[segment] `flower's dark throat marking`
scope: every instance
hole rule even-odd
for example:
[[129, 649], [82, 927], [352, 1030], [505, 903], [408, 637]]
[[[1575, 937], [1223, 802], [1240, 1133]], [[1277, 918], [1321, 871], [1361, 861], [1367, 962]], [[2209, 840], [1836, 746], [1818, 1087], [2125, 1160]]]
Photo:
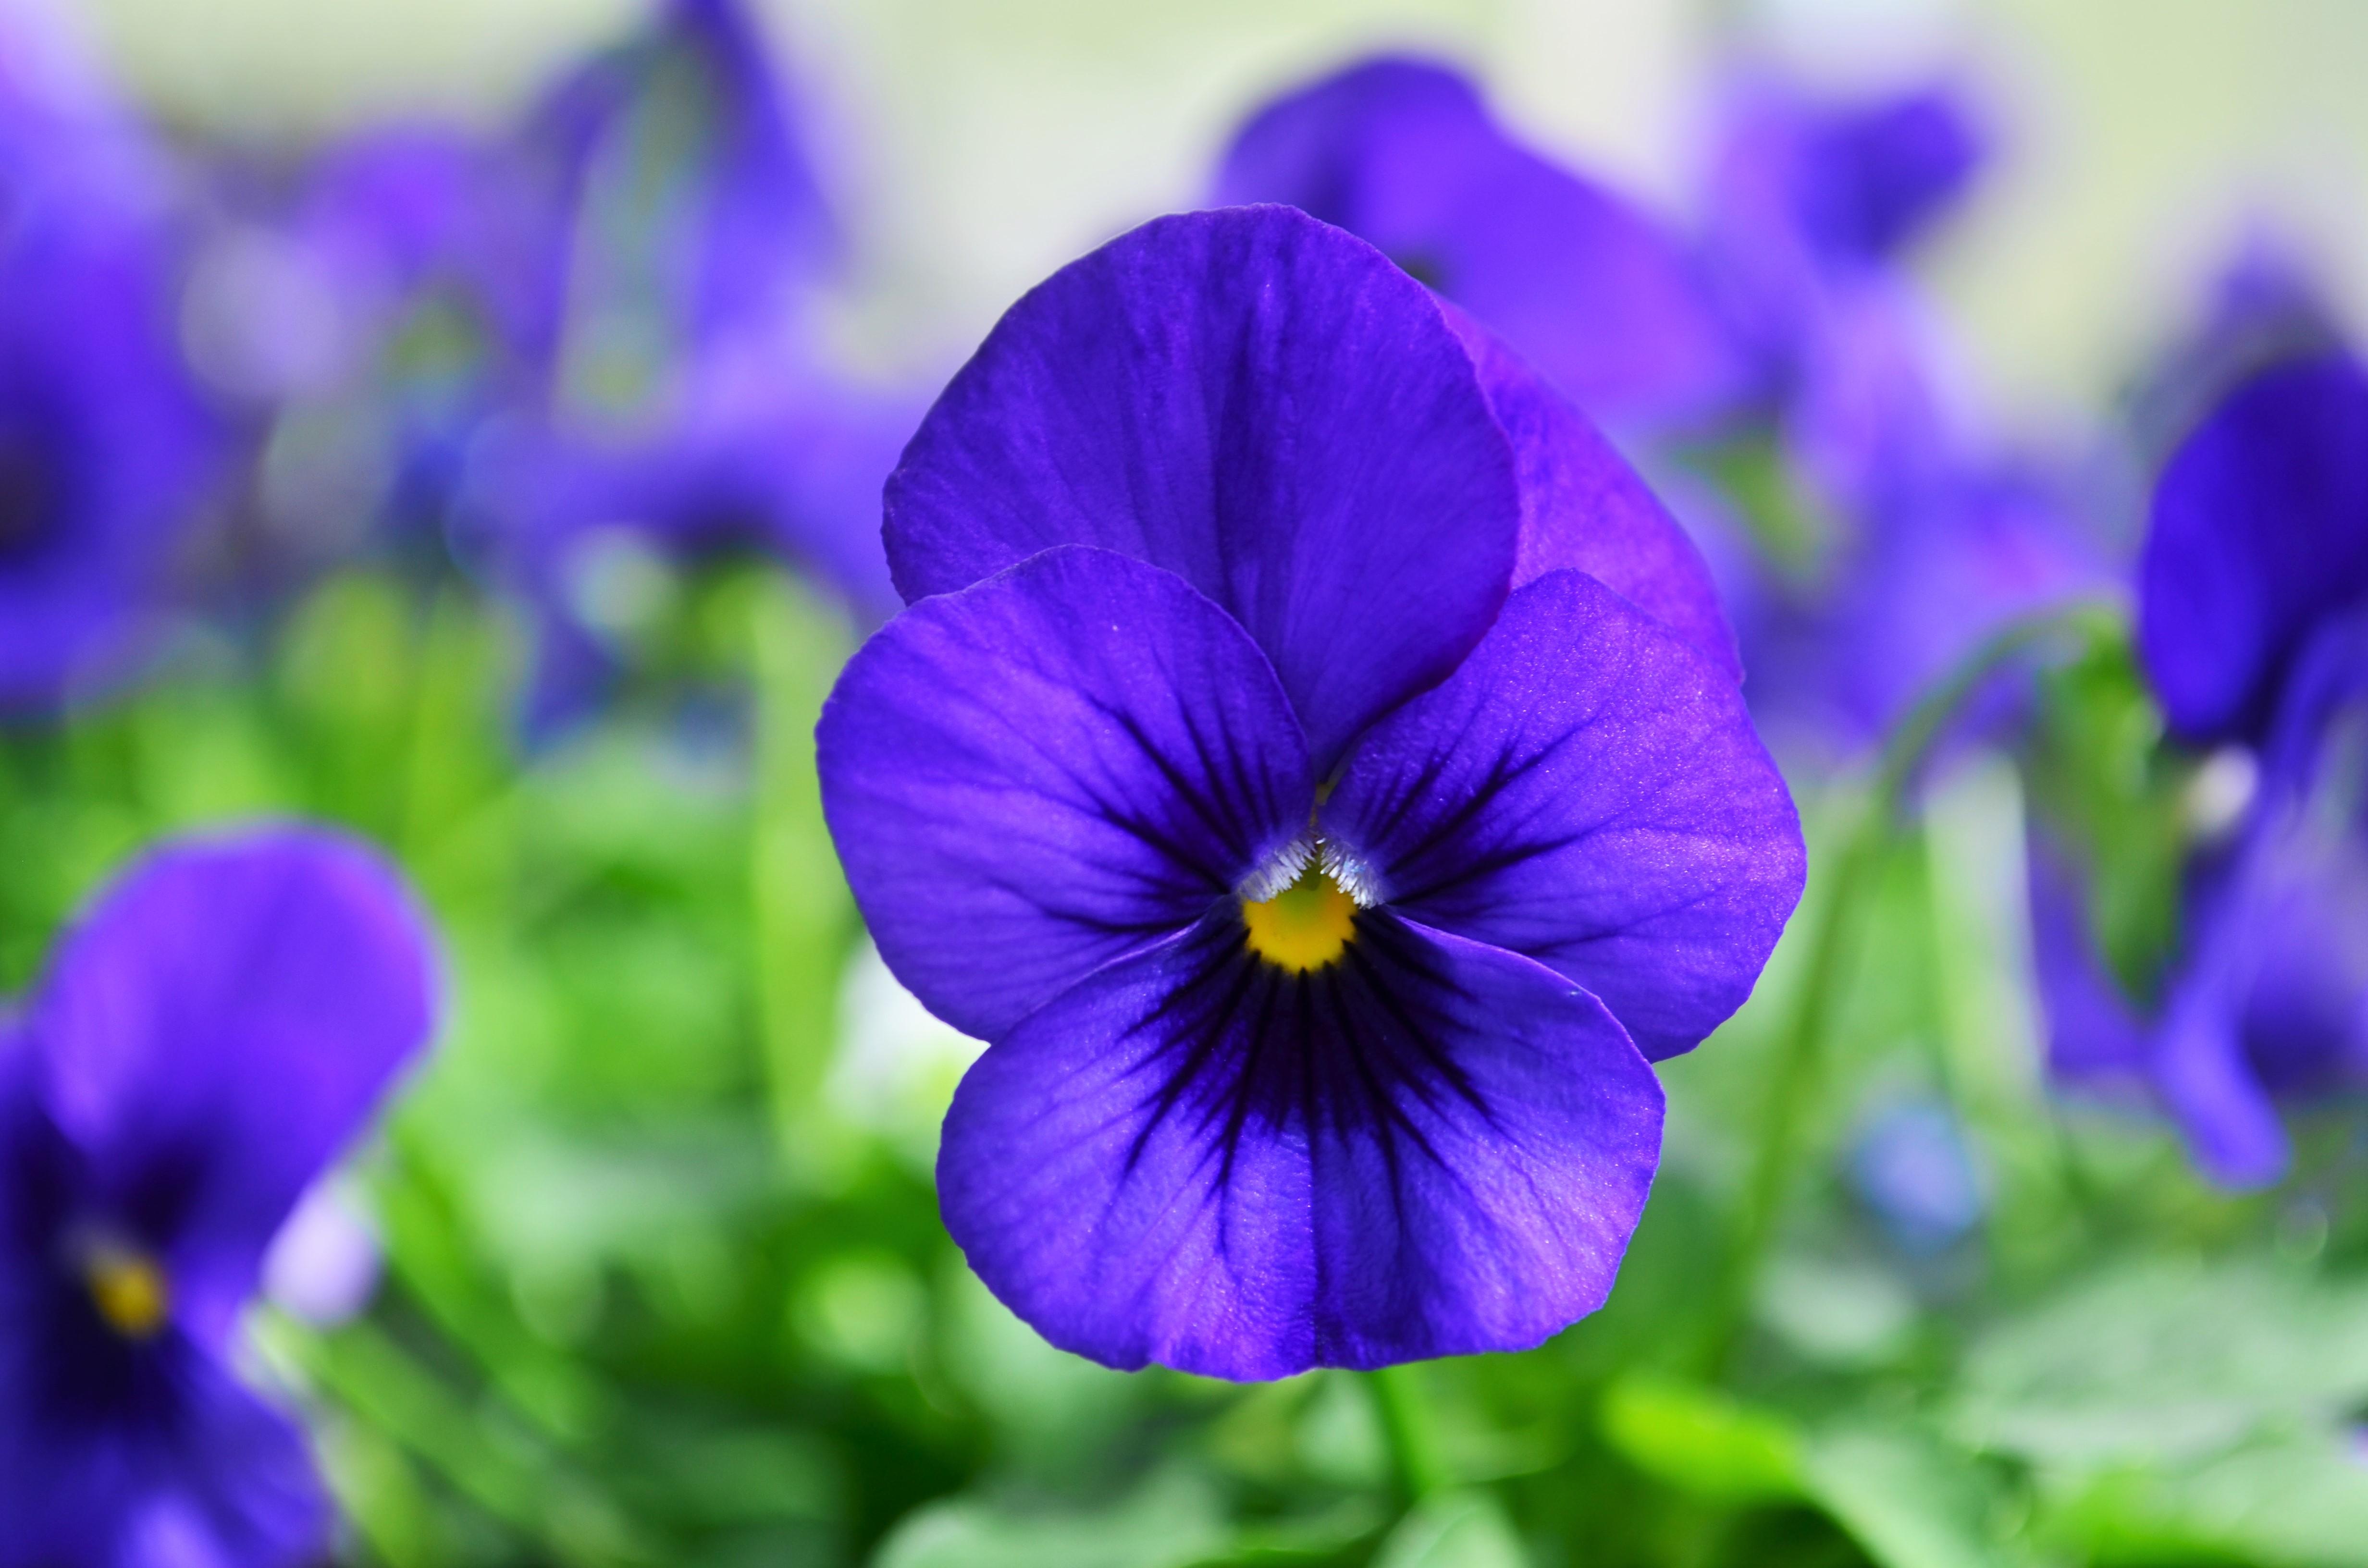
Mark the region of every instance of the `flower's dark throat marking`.
[[1292, 883], [1263, 901], [1242, 900], [1242, 912], [1249, 951], [1289, 972], [1304, 974], [1326, 967], [1338, 960], [1354, 936], [1354, 918], [1360, 904], [1321, 864], [1310, 864]]
[[47, 460], [24, 436], [0, 430], [0, 561], [31, 552], [43, 542], [49, 530], [51, 488]]
[[154, 1258], [137, 1248], [110, 1239], [94, 1239], [80, 1248], [79, 1269], [96, 1312], [108, 1326], [126, 1340], [143, 1341], [152, 1338], [163, 1328], [171, 1312], [171, 1286], [165, 1271]]

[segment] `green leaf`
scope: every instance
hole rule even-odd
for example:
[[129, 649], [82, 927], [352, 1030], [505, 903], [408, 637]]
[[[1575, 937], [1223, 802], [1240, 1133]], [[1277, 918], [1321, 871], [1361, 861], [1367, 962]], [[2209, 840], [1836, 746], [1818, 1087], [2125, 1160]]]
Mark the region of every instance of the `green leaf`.
[[1224, 1551], [1229, 1535], [1212, 1490], [1187, 1472], [1172, 1471], [1155, 1477], [1114, 1507], [1087, 1511], [1032, 1512], [967, 1497], [926, 1505], [899, 1524], [873, 1556], [873, 1568], [1187, 1568]]
[[956, 1256], [948, 1257], [940, 1329], [942, 1353], [949, 1376], [987, 1418], [1006, 1457], [1046, 1478], [1073, 1484], [1111, 1459], [1113, 1440], [1144, 1407], [1153, 1387], [1144, 1377], [1115, 1371], [1053, 1346], [1000, 1303]]
[[2146, 1260], [2113, 1268], [1987, 1334], [1969, 1355], [1951, 1425], [1961, 1439], [2043, 1461], [2085, 1469], [2141, 1460], [2201, 1459], [2271, 1425], [2324, 1427], [2368, 1394], [2368, 1284], [2323, 1282], [2305, 1274], [2251, 1262], [2206, 1268], [2193, 1262]]
[[794, 1153], [821, 1142], [814, 1111], [836, 1034], [835, 1001], [856, 927], [854, 908], [823, 815], [814, 734], [823, 703], [852, 647], [853, 631], [816, 595], [784, 574], [759, 580], [751, 594], [747, 627], [757, 699], [757, 801], [749, 850], [755, 970], [773, 1108], [785, 1150]]
[[1608, 1443], [1637, 1468], [1678, 1490], [1709, 1501], [1741, 1504], [1792, 1499], [1802, 1495], [1800, 1435], [1782, 1416], [1742, 1404], [1718, 1390], [1651, 1374], [1632, 1374], [1608, 1388], [1601, 1409], [1601, 1426]]
[[2102, 1475], [2053, 1512], [2048, 1531], [2088, 1561], [2102, 1563], [2153, 1563], [2200, 1559], [2234, 1560], [2265, 1568], [2347, 1568], [2368, 1564], [2368, 1464], [2354, 1433], [2328, 1432], [2294, 1436], [2240, 1449], [2196, 1465], [2168, 1471], [2118, 1471]]
[[2011, 1560], [1996, 1540], [1989, 1523], [1995, 1510], [1994, 1487], [1973, 1457], [1948, 1449], [1924, 1433], [1904, 1428], [1850, 1426], [1823, 1433], [1805, 1450], [1803, 1466], [1806, 1492], [1882, 1568], [1990, 1568]]
[[1416, 1506], [1385, 1539], [1373, 1558], [1372, 1568], [1526, 1568], [1529, 1559], [1500, 1506], [1486, 1492], [1461, 1490], [1435, 1494]]

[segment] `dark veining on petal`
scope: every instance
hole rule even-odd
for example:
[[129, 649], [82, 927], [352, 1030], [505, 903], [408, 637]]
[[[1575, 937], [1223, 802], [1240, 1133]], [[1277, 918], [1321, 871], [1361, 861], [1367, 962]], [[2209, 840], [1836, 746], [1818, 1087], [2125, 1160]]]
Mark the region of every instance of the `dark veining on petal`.
[[1156, 1128], [1173, 1115], [1193, 1118], [1200, 1131], [1214, 1133], [1229, 1170], [1244, 1134], [1375, 1140], [1393, 1168], [1409, 1153], [1438, 1162], [1407, 1108], [1460, 1100], [1492, 1123], [1496, 1118], [1469, 1076], [1440, 1043], [1458, 1032], [1435, 998], [1459, 994], [1452, 977], [1425, 960], [1422, 947], [1387, 910], [1360, 910], [1342, 961], [1307, 973], [1292, 973], [1251, 955], [1237, 905], [1212, 910], [1178, 950], [1178, 980], [1137, 1029], [1168, 1042], [1144, 1064], [1158, 1079], [1145, 1096], [1146, 1116], [1129, 1161], [1139, 1159]]

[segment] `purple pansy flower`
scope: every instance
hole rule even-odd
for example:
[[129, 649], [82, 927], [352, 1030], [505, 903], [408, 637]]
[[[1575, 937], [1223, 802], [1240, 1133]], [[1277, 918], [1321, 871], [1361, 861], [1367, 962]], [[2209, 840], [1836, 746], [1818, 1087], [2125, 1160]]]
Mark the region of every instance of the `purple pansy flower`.
[[1239, 1380], [1534, 1344], [1602, 1302], [1656, 1166], [1662, 1096], [1647, 1062], [1690, 1049], [1745, 997], [1799, 893], [1804, 862], [1793, 806], [1743, 713], [1729, 644], [1699, 561], [1631, 472], [1542, 381], [1363, 242], [1289, 209], [1261, 206], [1157, 220], [1064, 269], [1013, 307], [925, 420], [888, 487], [888, 554], [909, 608], [857, 653], [819, 727], [825, 807], [855, 891], [888, 965], [941, 1018], [992, 1043], [956, 1095], [938, 1169], [946, 1223], [988, 1286], [1055, 1344], [1121, 1368], [1154, 1362]]
[[184, 381], [156, 317], [159, 300], [147, 257], [111, 240], [51, 232], [0, 243], [0, 710], [40, 708], [119, 671], [168, 586], [178, 544], [196, 515], [208, 474], [211, 427]]
[[2184, 739], [2201, 742], [2258, 739], [2275, 704], [2284, 671], [2317, 623], [2368, 596], [2368, 374], [2347, 354], [2327, 354], [2271, 368], [2237, 386], [2183, 441], [2167, 463], [2155, 492], [2150, 528], [2140, 562], [2139, 651], [2172, 730]]
[[2158, 480], [2142, 564], [2138, 649], [2172, 732], [2188, 740], [2246, 745], [2260, 783], [2231, 843], [2200, 846], [2189, 868], [2178, 949], [2152, 1005], [2140, 1006], [2104, 975], [2080, 915], [2078, 885], [2039, 856], [2033, 878], [2034, 919], [2057, 1071], [2069, 1078], [2142, 1083], [2176, 1117], [2206, 1173], [2233, 1187], [2275, 1180], [2290, 1158], [2278, 1105], [2368, 1086], [2368, 813], [2355, 793], [2357, 768], [2329, 766], [2329, 750], [2357, 750], [2368, 687], [2368, 378], [2347, 356], [2322, 354], [2261, 371], [2233, 389], [2173, 453]]
[[1554, 164], [1507, 134], [1464, 76], [1437, 62], [1386, 57], [1368, 62], [1287, 95], [1259, 111], [1236, 132], [1215, 184], [1221, 203], [1281, 201], [1357, 233], [1471, 312], [1596, 417], [1616, 424], [1703, 415], [1739, 390], [1740, 369], [1691, 256], [1665, 225], [1622, 196]]
[[0, 1020], [0, 1565], [216, 1563], [270, 1568], [313, 1562], [326, 1547], [326, 1507], [299, 1433], [230, 1369], [238, 1314], [256, 1288], [268, 1246], [310, 1182], [362, 1126], [393, 1074], [428, 1039], [433, 1013], [429, 955], [421, 919], [390, 868], [356, 843], [320, 831], [289, 827], [176, 845], [155, 852], [120, 880], [66, 937], [23, 1010]]
[[1732, 215], [1797, 255], [1800, 263], [1827, 272], [1887, 262], [1964, 195], [1986, 156], [1985, 137], [1960, 95], [1938, 84], [1862, 102], [1816, 103], [1769, 80], [1736, 86], [1714, 188], [1733, 203]]
[[176, 550], [200, 501], [212, 428], [183, 378], [172, 339], [159, 172], [140, 139], [94, 81], [74, 69], [65, 41], [33, 28], [41, 17], [19, 6], [0, 16], [0, 711], [41, 708], [120, 669], [165, 589]]
[[2034, 842], [2032, 872], [2033, 939], [2040, 991], [2049, 1022], [2051, 1072], [2060, 1082], [2115, 1096], [2140, 1096], [2162, 1107], [2179, 1126], [2203, 1173], [2225, 1186], [2248, 1188], [2277, 1180], [2292, 1155], [2280, 1108], [2368, 1090], [2368, 843], [2362, 840], [2357, 802], [2332, 801], [2324, 790], [2297, 793], [2270, 784], [2238, 843], [2196, 858], [2183, 898], [2179, 949], [2151, 1001], [2135, 1000], [2104, 961], [2088, 921], [2083, 891], [2062, 849]]

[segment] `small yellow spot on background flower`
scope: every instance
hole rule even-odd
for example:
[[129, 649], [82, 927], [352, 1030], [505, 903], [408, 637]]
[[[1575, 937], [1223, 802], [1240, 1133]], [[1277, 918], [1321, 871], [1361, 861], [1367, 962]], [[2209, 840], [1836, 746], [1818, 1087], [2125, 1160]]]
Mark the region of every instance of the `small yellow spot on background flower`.
[[1247, 945], [1253, 953], [1291, 972], [1305, 973], [1326, 967], [1338, 959], [1352, 936], [1357, 903], [1320, 868], [1311, 866], [1295, 882], [1268, 901], [1244, 902], [1242, 913], [1247, 928]]
[[163, 1326], [170, 1312], [170, 1288], [164, 1271], [154, 1261], [135, 1250], [110, 1244], [93, 1246], [85, 1263], [85, 1277], [93, 1302], [101, 1317], [118, 1333], [132, 1340], [151, 1337]]

